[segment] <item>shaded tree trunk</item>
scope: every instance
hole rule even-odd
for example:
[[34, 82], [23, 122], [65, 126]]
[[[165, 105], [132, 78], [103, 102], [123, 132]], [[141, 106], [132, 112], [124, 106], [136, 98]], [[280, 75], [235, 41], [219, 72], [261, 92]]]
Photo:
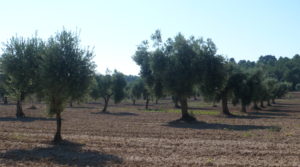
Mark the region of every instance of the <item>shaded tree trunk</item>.
[[246, 106], [247, 105], [242, 104], [241, 107], [241, 112], [246, 113], [247, 113]]
[[272, 103], [275, 104], [276, 104], [275, 99], [276, 98], [272, 98]]
[[177, 97], [173, 96], [172, 99], [174, 103], [174, 107], [177, 108], [181, 108], [178, 103], [179, 103], [179, 99]]
[[158, 104], [158, 98], [156, 98], [155, 104]]
[[16, 116], [17, 118], [21, 118], [25, 117], [25, 114], [23, 113], [22, 104], [21, 100], [17, 100], [16, 109]]
[[198, 100], [196, 95], [194, 95], [194, 99], [195, 101]]
[[271, 106], [270, 99], [267, 100], [267, 105], [270, 106]]
[[134, 106], [136, 104], [136, 100], [134, 99], [132, 101]]
[[69, 104], [70, 107], [73, 107], [73, 101], [70, 101]]
[[61, 117], [61, 113], [59, 112], [57, 113], [56, 114], [56, 124], [57, 126], [56, 133], [53, 140], [54, 143], [58, 143], [62, 141], [61, 132], [61, 124], [62, 126], [61, 120], [62, 122]]
[[148, 110], [149, 102], [150, 99], [147, 97], [146, 100], [145, 109]]
[[104, 97], [104, 103], [105, 101], [104, 105], [104, 109], [103, 107], [102, 112], [107, 112], [108, 103], [110, 98], [111, 97]]
[[222, 99], [222, 112], [223, 114], [228, 116], [232, 116], [232, 115], [229, 111], [228, 106], [228, 102], [227, 95], [223, 95], [221, 101]]
[[216, 102], [216, 100], [213, 100], [212, 108], [213, 107], [217, 107]]
[[5, 105], [9, 103], [8, 102], [6, 95], [3, 99], [3, 101]]
[[180, 120], [184, 120], [182, 121], [188, 122], [195, 121], [196, 119], [188, 113], [188, 107], [187, 98], [180, 98], [181, 110], [182, 116]]
[[260, 103], [260, 107], [263, 108], [264, 108], [264, 103], [261, 99]]
[[259, 108], [256, 101], [254, 101], [253, 104], [254, 104], [253, 107], [254, 110], [261, 110], [261, 108]]
[[31, 107], [28, 109], [37, 109], [37, 108], [34, 104], [34, 100], [32, 98], [31, 100]]

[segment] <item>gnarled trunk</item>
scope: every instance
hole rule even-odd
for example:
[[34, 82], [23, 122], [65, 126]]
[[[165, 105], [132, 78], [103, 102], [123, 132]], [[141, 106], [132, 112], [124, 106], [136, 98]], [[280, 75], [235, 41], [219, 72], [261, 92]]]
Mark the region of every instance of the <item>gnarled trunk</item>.
[[61, 114], [62, 113], [58, 112], [56, 114], [56, 124], [57, 126], [56, 133], [53, 140], [54, 143], [58, 143], [62, 141], [61, 132], [61, 124], [62, 126], [61, 120], [62, 122], [61, 118]]
[[194, 95], [194, 99], [195, 101], [198, 100], [196, 95]]
[[172, 99], [173, 97], [174, 107], [177, 108], [181, 108], [178, 103], [179, 103], [179, 99], [177, 97], [173, 96]]
[[223, 94], [222, 97], [221, 102], [222, 100], [222, 113], [225, 115], [231, 116], [232, 115], [229, 111], [228, 106], [228, 102], [227, 95]]
[[258, 101], [254, 101], [253, 104], [253, 109], [256, 110], [260, 110], [262, 109], [258, 107], [257, 102]]
[[212, 107], [217, 107], [216, 100], [214, 98], [213, 102]]
[[22, 108], [22, 104], [21, 100], [17, 100], [16, 109], [16, 116], [17, 118], [21, 118], [25, 117], [25, 113], [24, 115]]
[[260, 103], [260, 107], [263, 108], [264, 108], [264, 103], [261, 99]]
[[8, 104], [8, 101], [6, 96], [4, 96], [3, 99], [3, 101], [5, 105]]
[[275, 99], [276, 98], [272, 98], [272, 103], [275, 104], [276, 104]]
[[107, 112], [107, 109], [110, 97], [104, 97], [104, 103], [105, 101], [104, 108], [103, 107], [102, 112]]
[[150, 99], [147, 97], [146, 100], [145, 109], [148, 110], [149, 102]]
[[267, 105], [270, 106], [271, 106], [270, 99], [267, 100]]
[[242, 104], [241, 107], [241, 112], [246, 113], [247, 112], [246, 107], [246, 105]]
[[196, 119], [188, 113], [188, 107], [187, 98], [180, 98], [181, 110], [182, 116], [180, 120], [182, 120], [188, 122], [195, 121]]

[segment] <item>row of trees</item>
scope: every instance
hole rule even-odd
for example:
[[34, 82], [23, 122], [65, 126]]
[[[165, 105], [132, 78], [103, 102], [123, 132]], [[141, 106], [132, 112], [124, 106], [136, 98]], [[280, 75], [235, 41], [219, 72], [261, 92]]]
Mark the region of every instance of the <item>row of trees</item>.
[[[274, 64], [270, 63], [274, 56], [262, 56], [257, 63], [246, 61], [241, 61], [237, 64], [234, 59], [226, 60], [223, 56], [215, 54], [217, 51], [216, 46], [211, 39], [204, 40], [203, 38], [198, 38], [192, 37], [188, 39], [179, 33], [174, 39], [169, 38], [163, 43], [160, 31], [158, 30], [151, 36], [152, 44], [151, 48], [148, 41], [144, 41], [138, 46], [133, 59], [140, 67], [140, 74], [147, 89], [153, 92], [158, 99], [164, 92], [171, 95], [180, 102], [182, 116], [180, 120], [187, 121], [192, 121], [196, 119], [188, 113], [188, 106], [187, 99], [195, 95], [199, 90], [206, 100], [216, 102], [221, 101], [223, 114], [231, 116], [228, 106], [229, 99], [235, 104], [241, 104], [241, 112], [246, 112], [246, 106], [253, 102], [255, 109], [259, 109], [257, 102], [263, 107], [263, 102], [266, 101], [271, 105], [270, 100], [275, 104], [275, 99], [283, 96], [289, 89], [290, 85], [287, 81], [292, 82], [292, 88], [295, 88], [296, 83], [300, 82], [295, 79], [300, 74], [293, 70], [284, 75], [280, 73], [280, 67], [273, 69]], [[286, 80], [284, 77], [279, 78], [279, 75], [287, 76]], [[275, 58], [275, 63], [281, 62], [280, 61]], [[287, 64], [287, 70], [290, 69]]]
[[77, 100], [89, 91], [90, 84], [94, 77], [94, 70], [95, 66], [92, 60], [93, 56], [93, 52], [88, 49], [82, 49], [78, 36], [78, 34], [64, 30], [57, 33], [46, 41], [42, 40], [36, 36], [31, 38], [25, 39], [21, 37], [12, 37], [4, 46], [3, 53], [1, 56], [1, 86], [3, 91], [1, 93], [7, 93], [14, 97], [17, 103], [16, 115], [19, 119], [25, 116], [25, 115], [22, 109], [22, 103], [25, 98], [32, 94], [44, 99], [47, 104], [48, 113], [56, 116], [57, 127], [57, 131], [54, 137], [54, 142], [59, 142], [62, 140], [61, 135], [61, 114], [63, 111], [67, 102], [71, 100]]
[[[254, 108], [259, 109], [258, 102], [263, 108], [263, 102], [267, 101], [269, 105], [287, 92], [290, 86], [295, 90], [300, 82], [297, 70], [300, 60], [300, 56], [295, 56], [296, 61], [285, 58], [277, 59], [273, 56], [261, 56], [258, 62], [242, 61], [236, 63], [233, 58], [228, 60], [221, 56], [216, 54], [217, 50], [212, 40], [192, 37], [187, 39], [180, 33], [174, 39], [170, 38], [163, 43], [160, 31], [156, 31], [151, 37], [152, 47], [148, 41], [143, 41], [138, 47], [132, 59], [140, 66], [140, 77], [124, 75], [118, 71], [108, 72], [104, 75], [95, 73], [95, 65], [93, 61], [93, 51], [88, 48], [84, 49], [80, 45], [78, 34], [64, 30], [57, 33], [45, 42], [36, 36], [26, 39], [19, 37], [13, 37], [4, 46], [1, 57], [0, 94], [5, 102], [8, 94], [16, 100], [16, 115], [19, 119], [25, 116], [22, 107], [22, 103], [26, 97], [33, 95], [47, 103], [49, 114], [56, 116], [57, 130], [53, 142], [61, 142], [61, 114], [68, 102], [78, 101], [87, 96], [96, 100], [102, 98], [104, 102], [103, 112], [107, 112], [107, 107], [111, 97], [115, 103], [119, 103], [126, 97], [132, 99], [133, 103], [137, 100], [143, 98], [146, 102], [145, 106], [147, 110], [150, 99], [159, 99], [166, 96], [172, 96], [177, 108], [179, 101], [182, 114], [181, 120], [190, 121], [196, 120], [188, 112], [188, 98], [201, 95], [208, 101], [217, 102], [222, 101], [222, 114], [231, 115], [227, 105], [230, 100], [235, 104], [241, 104], [242, 112], [246, 112], [246, 106], [254, 103]], [[279, 69], [285, 69], [284, 73]]]

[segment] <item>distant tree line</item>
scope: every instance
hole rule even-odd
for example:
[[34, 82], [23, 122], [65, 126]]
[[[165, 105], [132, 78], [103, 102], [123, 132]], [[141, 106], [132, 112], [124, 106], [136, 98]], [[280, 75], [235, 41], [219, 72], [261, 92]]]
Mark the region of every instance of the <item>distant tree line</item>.
[[[300, 55], [295, 55], [292, 59], [286, 58], [279, 58], [277, 61], [276, 57], [271, 55], [261, 56], [257, 62], [253, 62], [244, 60], [237, 62], [233, 59], [227, 59], [221, 55], [217, 55], [217, 50], [216, 46], [211, 39], [207, 39], [191, 37], [187, 39], [180, 33], [173, 38], [169, 38], [163, 43], [161, 33], [158, 29], [151, 37], [152, 47], [149, 41], [143, 41], [138, 47], [132, 59], [140, 66], [140, 74], [144, 86], [148, 92], [153, 92], [154, 96], [160, 98], [164, 93], [172, 96], [175, 102], [179, 101], [182, 115], [180, 120], [187, 121], [192, 121], [196, 119], [188, 113], [188, 106], [187, 99], [200, 93], [206, 100], [216, 102], [221, 101], [223, 114], [230, 116], [232, 115], [228, 108], [228, 102], [231, 101], [235, 105], [240, 103], [242, 112], [247, 112], [246, 107], [253, 103], [253, 108], [258, 109], [264, 106], [264, 101], [269, 105], [275, 103], [275, 99], [283, 96], [290, 90], [296, 90], [300, 88]], [[132, 97], [137, 98], [142, 96], [134, 92], [136, 86], [134, 85], [132, 89]]]

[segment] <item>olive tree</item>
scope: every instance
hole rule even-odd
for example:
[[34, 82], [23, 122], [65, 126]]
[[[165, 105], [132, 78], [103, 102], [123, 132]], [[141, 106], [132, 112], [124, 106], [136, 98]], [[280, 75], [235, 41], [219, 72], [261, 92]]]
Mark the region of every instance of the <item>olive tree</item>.
[[48, 39], [41, 69], [41, 85], [45, 99], [48, 105], [48, 112], [52, 115], [56, 115], [56, 119], [57, 129], [53, 140], [56, 144], [62, 140], [61, 133], [61, 127], [62, 123], [61, 114], [64, 110], [66, 104], [71, 98], [74, 99], [79, 98], [85, 94], [88, 89], [93, 76], [94, 70], [94, 64], [92, 60], [93, 56], [93, 52], [86, 49], [81, 48], [78, 34], [69, 31], [63, 30], [63, 31], [56, 33], [56, 35]]
[[246, 113], [246, 107], [251, 104], [252, 100], [252, 88], [250, 83], [249, 78], [247, 73], [240, 71], [242, 72], [238, 72], [231, 76], [229, 83], [233, 90], [233, 104], [241, 103], [241, 112]]
[[213, 54], [208, 54], [204, 56], [203, 61], [204, 61], [203, 66], [203, 70], [202, 81], [200, 85], [200, 88], [203, 95], [206, 100], [215, 102], [217, 101], [221, 101], [222, 107], [222, 113], [226, 115], [231, 115], [228, 108], [227, 102], [230, 95], [232, 93], [231, 88], [228, 84], [228, 81], [230, 77], [232, 68], [231, 67], [225, 60], [222, 56], [218, 55], [216, 56]]
[[125, 97], [125, 93], [126, 81], [124, 76], [122, 73], [115, 71], [111, 76], [110, 74], [102, 75], [100, 74], [95, 76], [96, 83], [94, 87], [92, 88], [93, 96], [96, 99], [101, 97], [104, 101], [104, 107], [102, 110], [102, 112], [106, 112], [110, 98], [113, 97], [114, 102], [117, 103], [121, 102]]
[[16, 107], [16, 114], [17, 118], [25, 117], [22, 108], [22, 102], [26, 96], [35, 92], [38, 85], [39, 77], [39, 66], [41, 63], [41, 56], [44, 49], [44, 45], [42, 41], [36, 37], [25, 39], [21, 37], [12, 37], [4, 46], [3, 53], [1, 59], [1, 67], [3, 72], [5, 76], [4, 84], [9, 94], [13, 96], [17, 100]]
[[133, 105], [135, 105], [137, 99], [139, 99], [143, 96], [144, 92], [144, 84], [142, 79], [139, 79], [135, 81], [130, 84], [129, 92], [130, 96], [131, 100], [132, 98]]
[[[194, 94], [193, 88], [200, 83], [201, 79], [201, 70], [202, 62], [201, 60], [203, 52], [197, 52], [194, 46], [199, 45], [201, 40], [187, 39], [180, 33], [173, 39], [169, 39], [165, 42], [163, 46], [158, 47], [153, 51], [148, 51], [146, 46], [144, 44], [138, 47], [137, 51], [133, 58], [138, 65], [139, 65], [141, 69], [140, 76], [150, 83], [158, 80], [161, 81], [163, 89], [167, 91], [171, 95], [177, 97], [181, 105], [181, 120], [186, 121], [192, 121], [196, 119], [188, 113], [188, 106], [187, 99]], [[158, 43], [156, 39], [162, 39], [159, 37], [152, 38], [155, 39], [154, 43]], [[155, 35], [158, 36], [161, 34], [156, 32]]]
[[292, 84], [288, 82], [278, 82], [275, 87], [274, 96], [272, 98], [272, 103], [275, 104], [275, 100], [276, 98], [280, 98], [284, 96], [287, 92], [288, 94], [289, 89], [291, 88]]
[[[3, 101], [3, 104], [8, 104], [7, 96], [9, 95], [7, 89], [5, 85], [6, 76], [4, 75], [2, 71], [1, 70], [0, 76], [0, 97]], [[1, 66], [0, 68], [1, 69]]]
[[[151, 56], [152, 52], [150, 51], [149, 50], [148, 41], [143, 41], [137, 48], [137, 52], [136, 50], [134, 57], [133, 55], [133, 59], [140, 67], [140, 75], [143, 81], [143, 97], [145, 101], [146, 99], [145, 108], [148, 109], [149, 102], [150, 100], [151, 94], [156, 94], [158, 98], [162, 93], [161, 81], [157, 79], [160, 78], [158, 74], [153, 71], [152, 67], [154, 66], [152, 65], [156, 65]], [[155, 39], [154, 37], [151, 38]]]

